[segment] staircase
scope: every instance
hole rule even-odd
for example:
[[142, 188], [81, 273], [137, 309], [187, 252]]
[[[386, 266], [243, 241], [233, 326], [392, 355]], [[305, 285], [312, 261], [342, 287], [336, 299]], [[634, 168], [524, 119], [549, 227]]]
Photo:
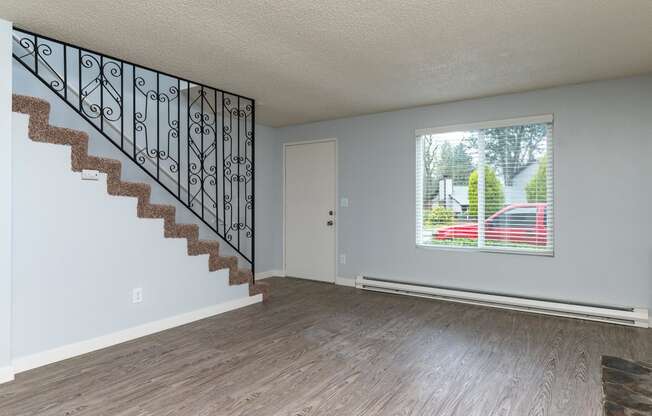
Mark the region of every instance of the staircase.
[[176, 207], [169, 205], [154, 204], [150, 203], [151, 188], [149, 184], [134, 182], [126, 182], [121, 180], [122, 163], [117, 160], [88, 155], [88, 133], [49, 125], [50, 104], [44, 100], [32, 97], [13, 95], [13, 111], [29, 115], [29, 136], [32, 141], [71, 146], [72, 170], [79, 172], [83, 170], [95, 170], [107, 174], [107, 191], [110, 195], [137, 198], [137, 216], [141, 218], [164, 218], [164, 238], [185, 238], [187, 242], [187, 254], [192, 256], [209, 254], [208, 269], [214, 271], [229, 268], [229, 285], [249, 284], [249, 295], [262, 294], [264, 302], [269, 296], [269, 286], [263, 282], [254, 282], [252, 270], [239, 268], [237, 256], [220, 256], [220, 243], [215, 240], [199, 240], [199, 228], [197, 224], [177, 224], [175, 218]]
[[[46, 95], [59, 113], [60, 105], [78, 114], [81, 125], [73, 124], [79, 131], [49, 126], [49, 102], [34, 97], [14, 96], [14, 111], [30, 114], [29, 135], [31, 140], [72, 146], [72, 170], [96, 170], [107, 174], [108, 194], [138, 198], [137, 215], [142, 218], [164, 218], [166, 238], [186, 238], [188, 255], [209, 254], [209, 271], [229, 268], [230, 284], [249, 284], [251, 294], [262, 293], [266, 299], [268, 294], [265, 284], [255, 284], [254, 173], [255, 103], [253, 99], [28, 31], [13, 28], [13, 58], [28, 71], [40, 88], [47, 87], [55, 96]], [[89, 135], [81, 131], [92, 132], [92, 146], [98, 145], [97, 139], [106, 147], [99, 152], [110, 151], [118, 160], [88, 155]], [[177, 206], [150, 203], [150, 197], [159, 198], [162, 190], [175, 199], [166, 199]], [[132, 182], [121, 180], [121, 174], [132, 178], [135, 171], [139, 173]], [[198, 223], [177, 224], [175, 213], [185, 221]], [[25, 95], [41, 95], [29, 89]], [[112, 146], [121, 152], [117, 156]]]

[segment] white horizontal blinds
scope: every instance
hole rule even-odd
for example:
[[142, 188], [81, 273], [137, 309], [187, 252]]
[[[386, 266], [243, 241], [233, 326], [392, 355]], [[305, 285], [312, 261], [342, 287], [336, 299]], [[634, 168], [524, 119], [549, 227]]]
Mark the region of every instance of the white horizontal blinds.
[[[472, 144], [471, 132], [458, 131], [436, 134], [424, 134], [417, 137], [418, 147], [421, 153], [417, 155], [421, 172], [417, 172], [417, 205], [417, 209], [422, 215], [416, 220], [420, 227], [417, 244], [477, 247], [477, 231], [463, 229], [464, 224], [477, 224], [477, 209], [469, 211], [469, 178], [476, 168], [478, 161], [477, 149]], [[456, 238], [448, 238], [436, 232], [440, 229], [448, 229]]]
[[547, 250], [550, 255], [554, 252], [554, 222], [555, 218], [554, 213], [554, 197], [553, 193], [554, 187], [554, 150], [553, 142], [554, 138], [552, 121], [546, 123], [547, 132], [546, 135], [546, 176], [546, 197], [547, 207], [546, 212], [547, 240]]
[[552, 116], [542, 116], [526, 119], [517, 119], [485, 123], [486, 128], [476, 124], [467, 129], [456, 126], [454, 132], [443, 129], [429, 129], [417, 133], [418, 149], [417, 195], [418, 227], [417, 244], [430, 246], [465, 247], [498, 250], [533, 252], [547, 254], [552, 253], [554, 244], [553, 235]]
[[549, 251], [548, 237], [549, 233], [548, 218], [549, 197], [548, 192], [548, 163], [547, 159], [548, 147], [549, 123], [528, 123], [494, 128], [482, 129], [485, 151], [485, 246], [512, 249], [542, 252]]
[[424, 161], [423, 154], [423, 136], [417, 136], [416, 151], [416, 241], [417, 245], [423, 244], [423, 196], [424, 172], [423, 165]]

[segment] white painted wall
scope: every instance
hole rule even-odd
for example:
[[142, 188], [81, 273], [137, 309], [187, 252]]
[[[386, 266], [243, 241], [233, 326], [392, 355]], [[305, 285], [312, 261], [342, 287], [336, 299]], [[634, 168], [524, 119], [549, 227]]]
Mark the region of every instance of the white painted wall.
[[[349, 208], [339, 208], [338, 250], [346, 254], [347, 264], [339, 266], [338, 276], [353, 277], [358, 274], [463, 288], [609, 304], [652, 307], [652, 246], [651, 242], [652, 222], [647, 219], [652, 203], [649, 168], [652, 152], [652, 75], [465, 101], [365, 116], [280, 128], [277, 134], [281, 142], [338, 137], [339, 193], [350, 200]], [[554, 112], [556, 245], [554, 258], [543, 257], [415, 248], [415, 129], [502, 119]]]
[[11, 155], [11, 103], [12, 81], [11, 32], [12, 27], [11, 23], [0, 19], [0, 141], [2, 148], [0, 152], [0, 290], [0, 382], [7, 381], [13, 377], [10, 369], [11, 357], [11, 275], [12, 265], [11, 256], [12, 226], [11, 193], [12, 162]]
[[[100, 181], [81, 181], [80, 174], [70, 171], [70, 151], [69, 147], [32, 142], [27, 137], [27, 116], [15, 114], [13, 119], [14, 167], [13, 207], [14, 213], [14, 249], [13, 326], [12, 346], [14, 363], [51, 349], [112, 333], [153, 321], [238, 299], [248, 298], [248, 285], [228, 286], [228, 271], [208, 272], [208, 255], [191, 257], [186, 254], [186, 239], [164, 239], [162, 219], [141, 219], [136, 216], [136, 199], [107, 195], [105, 174]], [[132, 288], [143, 288], [144, 302], [132, 304]]]

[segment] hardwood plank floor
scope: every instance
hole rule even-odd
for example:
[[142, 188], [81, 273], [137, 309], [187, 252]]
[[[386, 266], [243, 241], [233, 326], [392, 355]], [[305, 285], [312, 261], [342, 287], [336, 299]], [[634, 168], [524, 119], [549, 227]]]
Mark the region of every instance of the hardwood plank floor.
[[256, 305], [17, 375], [16, 382], [0, 385], [0, 416], [53, 415], [85, 416], [212, 415], [275, 415], [302, 416], [325, 415], [527, 415], [601, 415], [600, 357], [605, 354], [649, 362], [652, 357], [652, 331], [422, 299], [358, 291], [354, 289], [295, 279], [271, 278], [273, 298], [267, 305]]

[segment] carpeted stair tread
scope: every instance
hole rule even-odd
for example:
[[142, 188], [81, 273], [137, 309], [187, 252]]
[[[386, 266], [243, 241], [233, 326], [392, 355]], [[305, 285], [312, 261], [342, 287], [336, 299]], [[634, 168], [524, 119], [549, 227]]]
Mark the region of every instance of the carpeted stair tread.
[[12, 100], [12, 111], [15, 112], [27, 114], [30, 116], [28, 127], [28, 134], [31, 139], [35, 141], [46, 141], [52, 143], [56, 141], [57, 137], [50, 137], [45, 134], [49, 129], [49, 122], [50, 104], [46, 101], [38, 98], [13, 95]]
[[253, 278], [253, 275], [251, 269], [239, 269], [239, 274], [247, 281]]
[[95, 170], [107, 174], [107, 190], [110, 195], [119, 195], [121, 181], [120, 181], [122, 165], [120, 161], [114, 159], [91, 156], [86, 156], [85, 160], [83, 163], [83, 169]]
[[166, 223], [164, 229], [164, 234], [166, 238], [185, 238], [189, 240], [197, 240], [198, 238], [199, 228], [197, 224], [170, 224]]
[[118, 195], [123, 196], [137, 197], [141, 200], [148, 201], [151, 194], [151, 187], [149, 184], [137, 182], [129, 182], [121, 181], [120, 186], [118, 191]]
[[108, 174], [112, 174], [121, 173], [121, 162], [115, 159], [107, 158], [92, 156], [87, 156], [85, 163], [85, 169], [97, 170], [104, 173]]
[[262, 294], [264, 300], [268, 300], [270, 293], [270, 285], [266, 282], [257, 281], [255, 284], [249, 284], [249, 292], [250, 296], [253, 296], [258, 294]]
[[219, 244], [217, 241], [209, 240], [188, 240], [188, 255], [216, 254], [219, 252]]
[[13, 95], [12, 111], [29, 115], [28, 134], [32, 141], [71, 146], [72, 171], [95, 170], [107, 174], [107, 192], [112, 195], [138, 198], [138, 216], [142, 218], [164, 218], [164, 237], [169, 238], [187, 238], [188, 255], [209, 254], [209, 271], [229, 269], [229, 281], [231, 285], [248, 283], [250, 295], [263, 294], [263, 301], [269, 298], [269, 285], [263, 282], [253, 283], [253, 275], [249, 269], [238, 269], [238, 259], [234, 256], [219, 256], [219, 242], [212, 240], [198, 240], [199, 228], [197, 224], [176, 224], [175, 219], [176, 208], [172, 205], [150, 204], [151, 186], [145, 183], [127, 182], [121, 180], [122, 163], [118, 160], [88, 155], [88, 134], [84, 132], [56, 126], [49, 125], [50, 104], [42, 99], [27, 96]]
[[230, 271], [230, 280], [235, 279], [235, 275], [238, 270], [238, 259], [234, 256], [220, 256], [214, 257], [212, 256], [209, 260], [209, 270], [214, 271], [223, 269], [228, 268]]
[[83, 145], [88, 143], [88, 134], [84, 132], [67, 128], [53, 126], [49, 126], [45, 133], [49, 137], [55, 137], [57, 140], [48, 140], [49, 143], [57, 144], [72, 145], [70, 146], [79, 145]]
[[175, 215], [176, 211], [175, 207], [171, 205], [161, 204], [147, 204], [139, 206], [138, 213], [139, 218], [163, 218], [169, 221], [174, 222]]
[[238, 270], [238, 272], [234, 273], [233, 279], [230, 279], [230, 283], [233, 284], [243, 284], [249, 282], [251, 278], [251, 274], [250, 272], [248, 273], [244, 270]]

